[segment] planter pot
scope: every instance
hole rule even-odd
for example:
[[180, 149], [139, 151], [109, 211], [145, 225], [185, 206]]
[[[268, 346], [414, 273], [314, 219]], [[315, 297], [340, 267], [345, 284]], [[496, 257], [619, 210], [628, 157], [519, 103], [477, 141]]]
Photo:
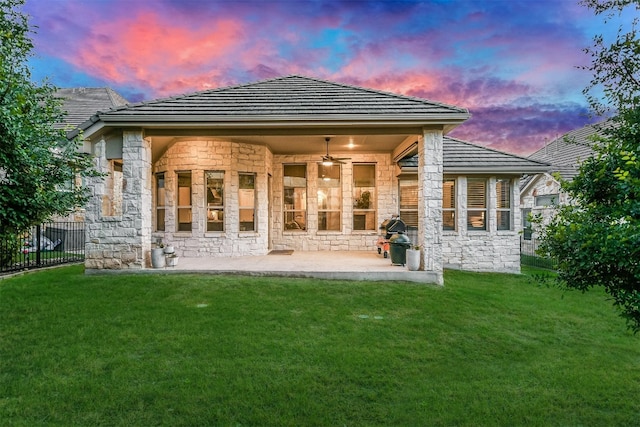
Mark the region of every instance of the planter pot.
[[177, 256], [168, 256], [166, 260], [167, 262], [167, 266], [170, 267], [176, 267], [178, 262], [179, 257]]
[[163, 248], [153, 248], [155, 249], [151, 249], [151, 263], [153, 268], [164, 268], [165, 266], [165, 256]]
[[164, 253], [170, 255], [175, 253], [175, 249], [174, 246], [166, 246], [164, 249]]
[[408, 249], [406, 252], [406, 257], [407, 267], [409, 271], [418, 271], [420, 267], [420, 254], [421, 254], [420, 250], [412, 249]]

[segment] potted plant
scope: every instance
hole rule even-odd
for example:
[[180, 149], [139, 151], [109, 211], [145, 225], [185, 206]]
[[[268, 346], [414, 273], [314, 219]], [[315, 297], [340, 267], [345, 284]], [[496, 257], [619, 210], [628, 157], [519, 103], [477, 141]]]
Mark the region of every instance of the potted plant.
[[170, 267], [176, 267], [178, 262], [179, 258], [174, 252], [166, 257], [167, 266]]
[[418, 271], [420, 267], [420, 261], [421, 247], [418, 245], [413, 245], [407, 249], [406, 254], [407, 267], [409, 271]]
[[166, 263], [164, 251], [164, 245], [161, 238], [156, 239], [156, 247], [151, 249], [151, 263], [153, 268], [164, 268]]

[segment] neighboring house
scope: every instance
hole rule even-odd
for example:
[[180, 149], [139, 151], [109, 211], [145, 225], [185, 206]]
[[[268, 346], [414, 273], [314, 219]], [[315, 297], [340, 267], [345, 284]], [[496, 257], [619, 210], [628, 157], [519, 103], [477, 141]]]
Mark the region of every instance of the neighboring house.
[[[80, 124], [86, 121], [98, 111], [104, 111], [121, 106], [126, 105], [128, 101], [110, 88], [61, 88], [57, 90], [55, 96], [63, 100], [62, 108], [66, 113], [63, 123], [54, 124], [54, 128], [63, 129], [70, 131], [77, 129]], [[55, 218], [59, 221], [64, 220], [72, 221], [84, 219], [84, 210], [80, 209], [63, 218]], [[76, 185], [79, 183], [69, 183], [69, 186]]]
[[548, 165], [443, 136], [470, 117], [466, 109], [435, 102], [300, 76], [289, 76], [254, 83], [211, 90], [117, 108], [96, 115], [80, 126], [98, 166], [109, 178], [91, 182], [93, 197], [86, 209], [87, 234], [86, 270], [148, 268], [150, 250], [158, 237], [175, 247], [177, 254], [187, 257], [226, 257], [267, 254], [272, 248], [302, 251], [369, 250], [375, 253], [380, 222], [397, 214], [418, 228], [417, 242], [422, 248], [421, 268], [434, 283], [441, 283], [445, 265], [471, 270], [519, 272], [519, 180], [523, 173], [544, 173]]
[[89, 88], [82, 87], [78, 88], [59, 88], [56, 92], [55, 97], [63, 99], [63, 104], [62, 109], [66, 112], [65, 121], [54, 126], [58, 128], [74, 129], [86, 121], [98, 111], [105, 111], [110, 109], [128, 104], [127, 100], [116, 92], [109, 88]]
[[601, 129], [611, 124], [610, 120], [600, 123], [586, 126], [568, 133], [552, 141], [539, 150], [530, 155], [529, 159], [548, 163], [552, 166], [547, 172], [536, 174], [525, 175], [520, 183], [520, 206], [522, 210], [522, 221], [523, 236], [525, 240], [530, 240], [533, 235], [530, 219], [532, 214], [534, 216], [541, 215], [544, 223], [548, 223], [554, 212], [554, 206], [570, 203], [568, 195], [561, 191], [561, 187], [559, 179], [571, 181], [577, 173], [581, 162], [593, 155], [592, 144], [592, 139], [594, 135], [599, 133]]

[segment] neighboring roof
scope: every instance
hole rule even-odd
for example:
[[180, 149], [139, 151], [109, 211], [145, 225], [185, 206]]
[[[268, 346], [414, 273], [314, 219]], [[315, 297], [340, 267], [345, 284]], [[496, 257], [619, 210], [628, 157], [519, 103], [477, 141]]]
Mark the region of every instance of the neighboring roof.
[[552, 141], [539, 150], [530, 155], [528, 159], [542, 161], [551, 164], [550, 173], [559, 173], [563, 179], [570, 180], [574, 178], [577, 173], [580, 162], [593, 155], [591, 136], [598, 134], [603, 129], [612, 125], [613, 121], [609, 120], [596, 124], [591, 124], [579, 129], [574, 130]]
[[97, 114], [81, 127], [87, 130], [92, 124], [100, 121], [105, 124], [116, 126], [196, 126], [239, 127], [251, 124], [258, 126], [284, 126], [354, 122], [369, 125], [375, 123], [413, 125], [431, 123], [447, 124], [454, 126], [469, 118], [469, 114], [466, 109], [422, 99], [394, 94], [312, 78], [293, 75], [246, 84], [203, 91], [190, 94], [129, 105]]
[[125, 105], [128, 101], [110, 88], [82, 88], [62, 88], [57, 90], [56, 96], [63, 99], [63, 108], [67, 113], [64, 123], [58, 124], [55, 126], [60, 128], [69, 126], [75, 128], [86, 121], [97, 112]]
[[[449, 137], [443, 137], [443, 165], [444, 173], [462, 173], [466, 174], [493, 173], [541, 173], [549, 170], [549, 165], [545, 162], [533, 160], [481, 146], [472, 143]], [[418, 167], [418, 156], [412, 156], [399, 161], [400, 167], [404, 168]]]

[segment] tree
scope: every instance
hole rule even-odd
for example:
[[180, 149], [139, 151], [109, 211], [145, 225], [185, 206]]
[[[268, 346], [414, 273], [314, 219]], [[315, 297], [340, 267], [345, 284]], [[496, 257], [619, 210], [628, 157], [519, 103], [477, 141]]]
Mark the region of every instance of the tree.
[[[592, 64], [588, 68], [595, 74], [585, 92], [594, 111], [614, 110], [613, 126], [601, 130], [602, 135], [594, 140], [594, 156], [584, 161], [573, 181], [561, 184], [574, 203], [559, 208], [557, 213], [541, 234], [542, 243], [539, 251], [553, 257], [558, 263], [558, 281], [566, 288], [585, 291], [595, 286], [602, 286], [611, 297], [634, 332], [640, 331], [640, 69], [640, 41], [636, 30], [637, 17], [626, 33], [620, 28], [615, 41], [607, 45], [601, 35], [594, 38], [594, 47], [585, 51], [591, 54]], [[582, 3], [594, 10], [596, 14], [608, 13], [610, 17], [630, 6], [640, 10], [639, 1], [621, 0], [586, 0]], [[603, 96], [593, 95], [600, 89]]]
[[[593, 110], [598, 114], [604, 113], [611, 109], [631, 108], [639, 106], [640, 96], [640, 42], [637, 31], [638, 17], [636, 16], [629, 24], [629, 29], [625, 32], [623, 23], [619, 26], [616, 39], [609, 44], [603, 35], [594, 36], [594, 46], [583, 49], [591, 58], [591, 65], [582, 68], [592, 72], [591, 82], [583, 91]], [[636, 0], [582, 0], [582, 4], [592, 9], [596, 15], [606, 15], [605, 22], [607, 24], [617, 16], [621, 16], [626, 8], [635, 8], [637, 13], [640, 8], [640, 2]], [[599, 96], [599, 90], [604, 93]]]
[[0, 242], [6, 242], [31, 226], [42, 222], [54, 215], [65, 215], [75, 207], [80, 206], [86, 201], [86, 190], [80, 185], [64, 191], [76, 178], [93, 174], [92, 160], [79, 151], [79, 141], [67, 139], [65, 130], [55, 128], [53, 124], [62, 123], [64, 116], [61, 106], [61, 100], [55, 97], [56, 88], [47, 82], [38, 85], [32, 82], [27, 60], [32, 55], [33, 45], [27, 16], [19, 10], [25, 0], [0, 0]]

